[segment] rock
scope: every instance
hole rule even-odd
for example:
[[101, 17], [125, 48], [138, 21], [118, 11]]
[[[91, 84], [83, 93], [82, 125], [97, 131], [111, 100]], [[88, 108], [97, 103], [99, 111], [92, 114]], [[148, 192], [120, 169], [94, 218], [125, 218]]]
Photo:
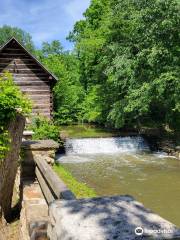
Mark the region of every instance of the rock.
[[161, 135], [163, 131], [163, 129], [158, 128], [154, 128], [142, 127], [139, 132], [141, 134], [143, 134], [149, 136], [154, 136], [158, 137], [161, 136]]
[[53, 150], [51, 149], [55, 150], [59, 148], [59, 144], [56, 142], [52, 140], [36, 140], [32, 141], [26, 140], [28, 141], [23, 141], [22, 145], [22, 149], [35, 150]]
[[180, 146], [176, 146], [175, 148], [177, 152], [178, 150], [180, 153]]
[[68, 137], [69, 139], [69, 133], [68, 135], [67, 131], [61, 131], [60, 133], [60, 137], [62, 141], [65, 141]]
[[22, 240], [30, 240], [43, 239], [47, 239], [47, 235], [48, 215], [48, 207], [41, 190], [39, 184], [34, 182], [23, 182], [22, 197], [23, 197], [22, 202], [22, 206], [20, 220], [20, 235], [19, 239]]
[[[172, 239], [180, 236], [180, 230], [174, 225], [147, 209], [140, 203], [136, 201], [130, 196], [116, 196], [114, 197], [107, 197], [87, 199], [71, 200], [57, 200], [52, 203], [49, 208], [50, 222], [48, 226], [48, 235], [51, 240], [66, 240], [70, 239], [77, 240], [122, 240], [149, 239], [149, 237], [153, 237], [153, 239]], [[135, 234], [135, 230], [138, 226], [137, 233], [139, 236]]]
[[44, 156], [43, 158], [48, 164], [53, 165], [55, 161], [54, 158], [48, 157], [49, 156]]
[[32, 134], [33, 136], [34, 132], [29, 130], [25, 130], [23, 133], [23, 141], [30, 140], [32, 139]]

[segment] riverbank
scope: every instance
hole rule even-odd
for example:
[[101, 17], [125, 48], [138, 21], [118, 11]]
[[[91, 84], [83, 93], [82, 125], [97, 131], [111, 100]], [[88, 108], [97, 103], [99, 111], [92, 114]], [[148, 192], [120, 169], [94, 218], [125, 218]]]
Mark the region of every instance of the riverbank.
[[168, 155], [176, 157], [176, 158], [180, 159], [180, 132], [178, 131], [167, 130], [160, 128], [143, 128], [138, 132], [147, 139], [150, 144], [152, 148], [152, 150], [161, 151], [167, 153]]
[[137, 135], [138, 133], [138, 131], [134, 129], [120, 130], [109, 128], [107, 128], [100, 126], [90, 124], [86, 124], [78, 125], [80, 124], [75, 124], [73, 125], [61, 126], [61, 137], [64, 138], [104, 138], [109, 137], [124, 136], [128, 136]]
[[96, 197], [97, 195], [93, 189], [89, 187], [84, 183], [80, 182], [73, 177], [70, 172], [66, 169], [60, 164], [57, 164], [53, 166], [54, 171], [55, 171], [60, 178], [64, 181], [70, 190], [74, 193], [77, 198], [83, 198]]

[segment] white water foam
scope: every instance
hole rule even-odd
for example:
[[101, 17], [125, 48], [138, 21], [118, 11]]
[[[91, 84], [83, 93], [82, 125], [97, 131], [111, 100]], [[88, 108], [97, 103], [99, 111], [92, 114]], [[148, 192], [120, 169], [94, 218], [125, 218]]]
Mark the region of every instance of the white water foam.
[[138, 136], [135, 136], [131, 137], [122, 137], [102, 138], [91, 138], [71, 139], [67, 139], [65, 144], [66, 154], [110, 154], [130, 152], [144, 151], [148, 151], [149, 147], [145, 140], [142, 137]]

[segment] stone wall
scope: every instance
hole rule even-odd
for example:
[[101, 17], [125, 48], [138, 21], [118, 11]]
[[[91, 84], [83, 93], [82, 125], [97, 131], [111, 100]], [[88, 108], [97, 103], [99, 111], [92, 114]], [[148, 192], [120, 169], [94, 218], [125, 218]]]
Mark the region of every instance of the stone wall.
[[[57, 143], [51, 140], [44, 140], [40, 141], [23, 141], [22, 146], [22, 151], [21, 156], [22, 160], [21, 165], [21, 171], [20, 182], [21, 190], [22, 206], [20, 220], [20, 240], [39, 240], [43, 239], [43, 240], [47, 239], [47, 227], [49, 218], [48, 215], [48, 205], [45, 199], [38, 182], [36, 179], [35, 170], [35, 164], [34, 160], [37, 155], [41, 156], [43, 160], [47, 161], [49, 164], [53, 164], [54, 162], [55, 153], [59, 146]], [[17, 182], [18, 185], [18, 179]]]
[[48, 215], [48, 206], [45, 200], [39, 185], [38, 182], [23, 182], [23, 195], [22, 208], [20, 218], [20, 235], [19, 240], [37, 240], [41, 239], [45, 240], [48, 239], [47, 236], [47, 227], [49, 218]]
[[43, 156], [44, 160], [46, 160], [49, 164], [53, 164], [54, 163], [55, 153], [58, 148], [59, 148], [59, 144], [52, 140], [37, 140], [35, 141], [23, 141], [21, 148], [22, 151], [21, 152], [22, 159], [21, 166], [21, 178], [26, 179], [35, 179], [35, 169], [34, 156], [38, 154], [39, 155]]

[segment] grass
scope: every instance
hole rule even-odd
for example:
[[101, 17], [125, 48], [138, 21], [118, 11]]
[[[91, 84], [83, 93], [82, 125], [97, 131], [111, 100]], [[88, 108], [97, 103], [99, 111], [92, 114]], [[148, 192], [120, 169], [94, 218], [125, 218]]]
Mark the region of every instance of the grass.
[[105, 137], [110, 137], [119, 135], [120, 133], [116, 130], [105, 128], [99, 127], [94, 125], [84, 124], [82, 125], [75, 125], [61, 126], [61, 132], [62, 132], [66, 133], [64, 134], [71, 138], [88, 138]]
[[54, 170], [61, 179], [62, 180], [63, 180], [69, 189], [74, 193], [77, 198], [86, 198], [95, 197], [97, 196], [94, 190], [90, 188], [84, 183], [82, 183], [78, 181], [73, 177], [69, 171], [64, 168], [61, 164], [57, 164], [53, 166], [53, 168]]

